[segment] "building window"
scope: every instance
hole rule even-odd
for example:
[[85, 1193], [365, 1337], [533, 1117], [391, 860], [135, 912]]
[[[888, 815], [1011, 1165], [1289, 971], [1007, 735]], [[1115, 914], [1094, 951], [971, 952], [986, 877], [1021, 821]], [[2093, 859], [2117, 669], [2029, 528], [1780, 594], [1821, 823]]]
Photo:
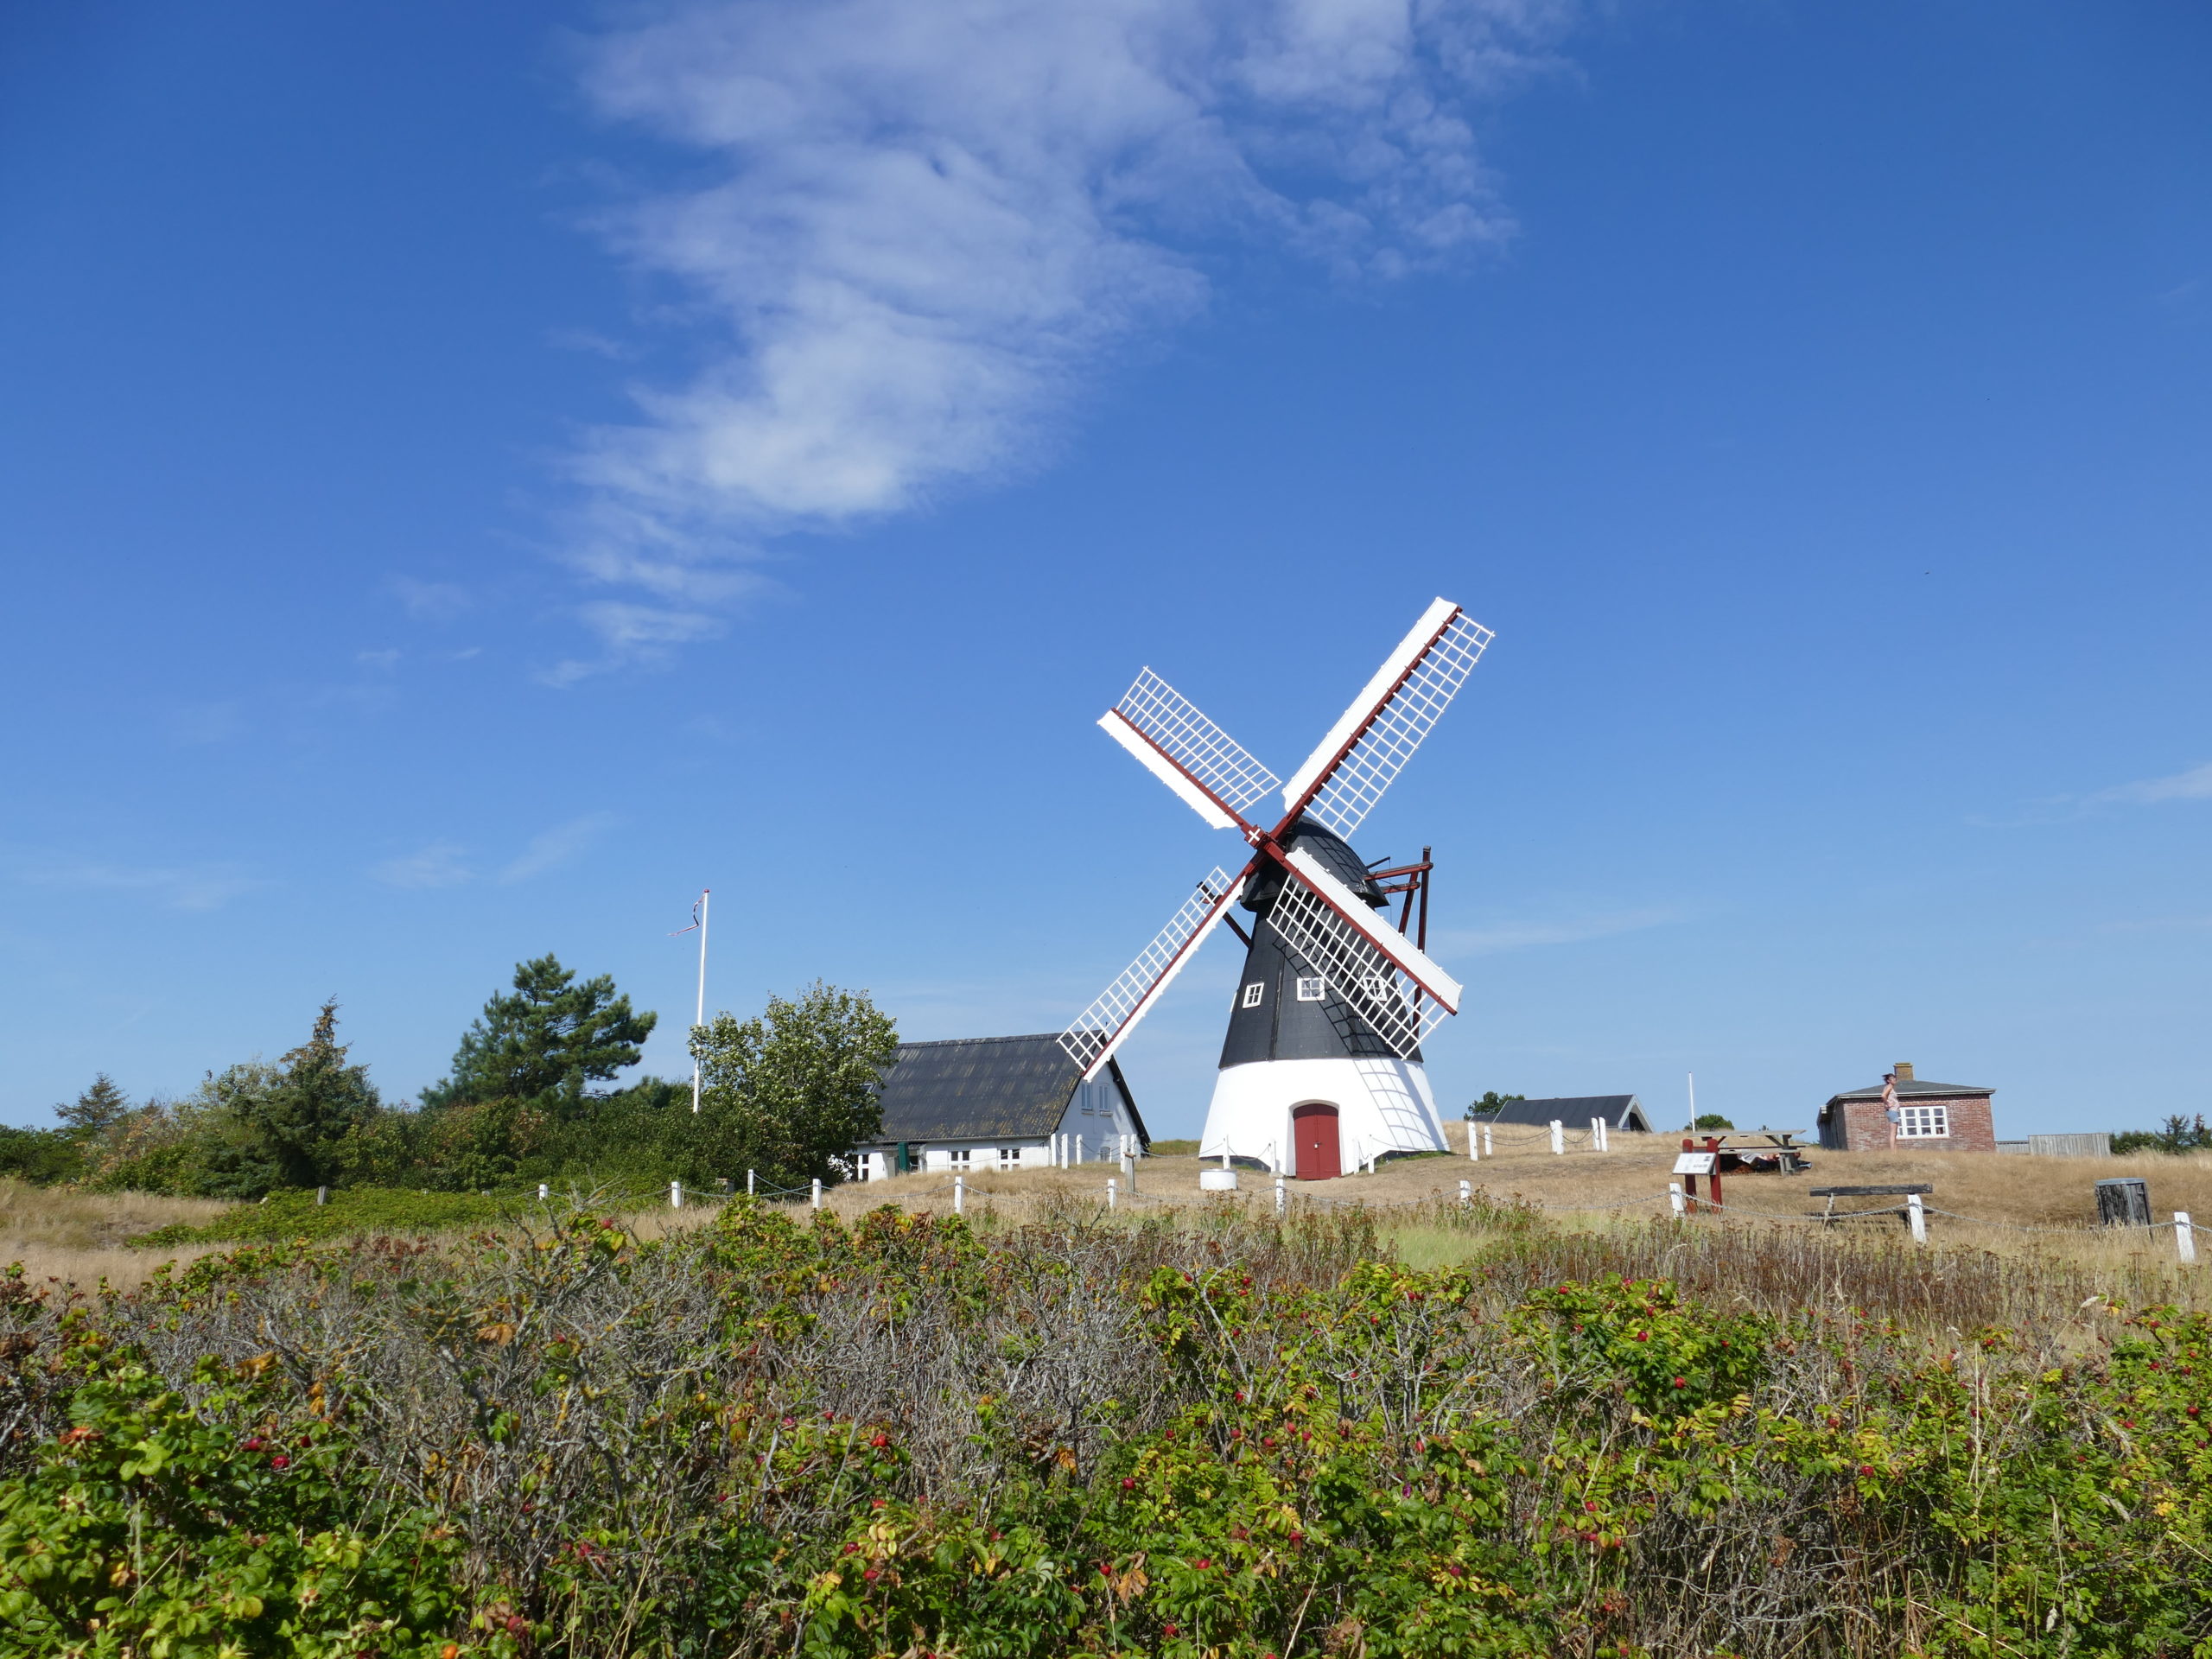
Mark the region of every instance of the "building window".
[[1263, 982], [1256, 982], [1245, 985], [1242, 994], [1242, 1007], [1248, 1009], [1260, 1006], [1263, 992]]
[[967, 1172], [971, 1168], [972, 1149], [963, 1147], [950, 1150], [948, 1156], [950, 1167], [956, 1172]]
[[1325, 999], [1325, 981], [1320, 976], [1300, 976], [1296, 982], [1296, 998], [1301, 1001], [1319, 1001]]
[[1900, 1108], [1899, 1138], [1948, 1138], [1949, 1133], [1947, 1105], [1904, 1105]]
[[1021, 1153], [1019, 1148], [1007, 1147], [998, 1147], [997, 1152], [998, 1168], [1001, 1171], [1017, 1170], [1021, 1165]]
[[1363, 976], [1361, 984], [1363, 991], [1370, 1001], [1379, 1002], [1388, 1000], [1392, 988], [1389, 981], [1382, 973], [1369, 973]]

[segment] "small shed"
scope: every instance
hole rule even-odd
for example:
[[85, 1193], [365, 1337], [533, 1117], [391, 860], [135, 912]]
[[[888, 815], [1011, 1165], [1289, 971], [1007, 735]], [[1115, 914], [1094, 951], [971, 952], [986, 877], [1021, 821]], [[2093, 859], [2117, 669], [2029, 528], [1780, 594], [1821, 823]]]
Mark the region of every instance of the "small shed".
[[1652, 1127], [1637, 1097], [1631, 1094], [1617, 1095], [1519, 1100], [1504, 1103], [1490, 1113], [1471, 1114], [1471, 1122], [1491, 1125], [1523, 1125], [1546, 1128], [1554, 1119], [1569, 1129], [1586, 1128], [1592, 1119], [1603, 1119], [1611, 1128], [1649, 1133]]
[[855, 1150], [855, 1175], [864, 1181], [911, 1170], [958, 1173], [1052, 1166], [1055, 1137], [1065, 1137], [1065, 1156], [1085, 1162], [1118, 1161], [1123, 1137], [1133, 1137], [1141, 1154], [1150, 1137], [1116, 1059], [1087, 1084], [1054, 1033], [901, 1044], [878, 1085], [883, 1120], [877, 1136]]
[[1832, 1096], [1819, 1114], [1820, 1145], [1829, 1150], [1998, 1151], [1993, 1113], [1993, 1087], [1916, 1079], [1913, 1064], [1900, 1062], [1881, 1083]]

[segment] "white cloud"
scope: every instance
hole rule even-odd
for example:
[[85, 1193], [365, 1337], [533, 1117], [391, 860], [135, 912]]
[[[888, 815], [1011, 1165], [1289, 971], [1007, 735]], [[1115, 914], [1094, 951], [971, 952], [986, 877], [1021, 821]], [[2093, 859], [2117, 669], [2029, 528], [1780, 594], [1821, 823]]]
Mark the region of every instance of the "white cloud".
[[1495, 954], [1534, 947], [1573, 944], [1649, 929], [1682, 920], [1681, 912], [1669, 908], [1648, 908], [1554, 919], [1504, 922], [1484, 928], [1446, 930], [1440, 934], [1431, 953], [1447, 957]]
[[474, 872], [463, 862], [465, 849], [451, 842], [441, 841], [429, 843], [416, 853], [381, 862], [372, 869], [372, 875], [382, 884], [404, 890], [435, 889], [464, 884], [474, 878]]
[[2169, 776], [2118, 785], [2101, 791], [2088, 798], [2093, 801], [2146, 804], [2212, 798], [2212, 763], [2206, 763]]
[[521, 855], [499, 872], [499, 880], [505, 885], [525, 880], [570, 862], [588, 850], [616, 822], [615, 814], [595, 811], [545, 830], [531, 840]]
[[227, 862], [181, 866], [134, 866], [117, 864], [68, 854], [20, 853], [7, 857], [17, 879], [29, 885], [87, 891], [147, 893], [171, 909], [200, 912], [218, 909], [242, 893], [268, 884]]
[[473, 601], [466, 589], [454, 583], [423, 581], [405, 576], [394, 576], [389, 580], [388, 588], [416, 620], [435, 623], [446, 623], [455, 620], [470, 607]]
[[743, 589], [699, 592], [716, 564], [751, 556], [760, 537], [912, 509], [950, 484], [987, 480], [1035, 462], [1052, 444], [1055, 419], [1115, 347], [1199, 310], [1210, 290], [1205, 267], [1249, 246], [1292, 251], [1344, 279], [1389, 278], [1501, 242], [1512, 232], [1478, 156], [1468, 108], [1542, 63], [1572, 14], [1567, 0], [663, 0], [638, 24], [588, 44], [583, 83], [600, 110], [712, 157], [702, 183], [636, 202], [606, 227], [631, 258], [690, 289], [714, 342], [688, 385], [635, 388], [644, 422], [595, 432], [575, 462], [594, 504], [574, 542], [583, 571], [711, 613]]

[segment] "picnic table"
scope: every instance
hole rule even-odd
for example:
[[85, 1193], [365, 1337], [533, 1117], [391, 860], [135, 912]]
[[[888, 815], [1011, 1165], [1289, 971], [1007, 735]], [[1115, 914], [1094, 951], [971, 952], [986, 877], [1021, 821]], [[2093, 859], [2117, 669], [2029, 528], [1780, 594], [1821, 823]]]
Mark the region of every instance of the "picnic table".
[[1784, 1174], [1794, 1173], [1810, 1167], [1805, 1147], [1798, 1144], [1799, 1130], [1732, 1131], [1717, 1137], [1717, 1150], [1724, 1160], [1721, 1166], [1724, 1171], [1738, 1170], [1770, 1171]]

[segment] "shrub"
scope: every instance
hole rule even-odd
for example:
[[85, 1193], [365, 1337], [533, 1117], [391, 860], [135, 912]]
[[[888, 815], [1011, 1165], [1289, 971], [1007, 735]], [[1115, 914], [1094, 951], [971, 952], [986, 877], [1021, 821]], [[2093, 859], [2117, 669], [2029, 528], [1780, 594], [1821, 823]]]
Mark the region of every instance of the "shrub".
[[992, 1236], [953, 1217], [791, 1216], [739, 1201], [701, 1230], [640, 1245], [608, 1217], [530, 1210], [467, 1240], [256, 1244], [161, 1275], [145, 1293], [75, 1301], [0, 1280], [0, 1639], [8, 1652], [617, 1656], [1147, 1653], [1170, 1656], [1683, 1654], [2197, 1655], [2212, 1641], [2212, 1446], [2204, 1424], [2212, 1320], [2168, 1309], [1960, 1332], [1819, 1300], [1753, 1311], [1722, 1286], [1709, 1299], [1645, 1275], [1527, 1282], [1548, 1242], [1531, 1224], [1466, 1266], [1415, 1272], [1379, 1250], [1366, 1219], [1062, 1222]]

